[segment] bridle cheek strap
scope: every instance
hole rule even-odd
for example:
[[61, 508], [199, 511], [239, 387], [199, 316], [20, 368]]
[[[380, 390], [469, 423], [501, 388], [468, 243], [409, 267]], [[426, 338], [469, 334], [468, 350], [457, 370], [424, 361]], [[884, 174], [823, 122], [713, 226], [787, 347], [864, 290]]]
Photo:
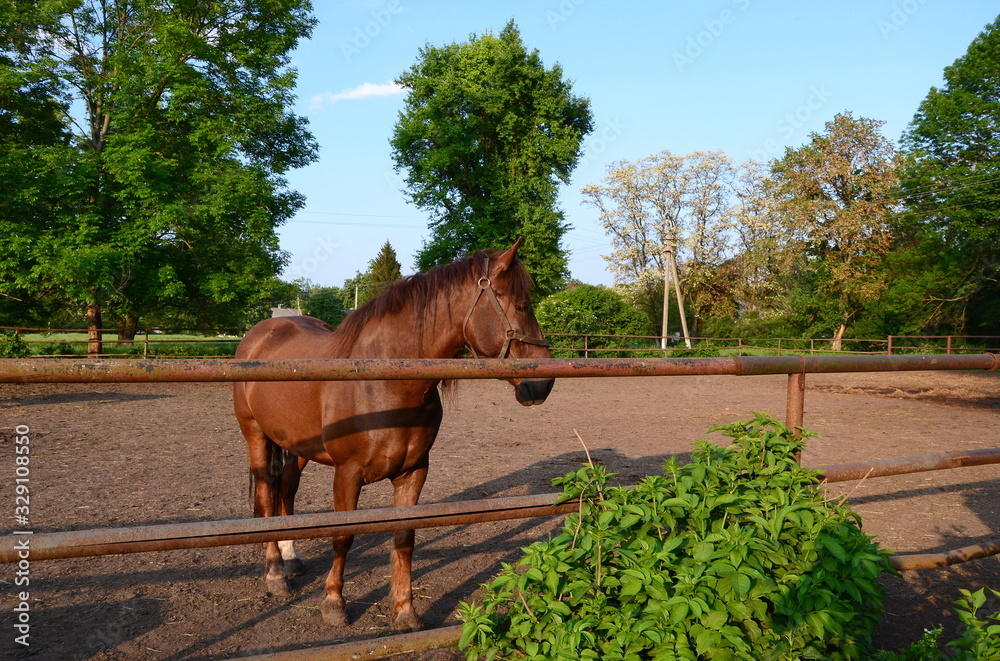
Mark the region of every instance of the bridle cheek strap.
[[525, 335], [511, 325], [492, 287], [489, 277], [483, 276], [477, 282], [478, 290], [466, 314], [462, 325], [463, 337], [465, 344], [472, 353], [474, 358], [480, 358], [469, 341], [467, 335], [467, 325], [481, 297], [485, 293], [501, 321], [505, 331], [505, 338], [497, 358], [502, 359], [507, 358], [511, 343], [515, 341], [545, 347], [551, 346], [546, 340]]

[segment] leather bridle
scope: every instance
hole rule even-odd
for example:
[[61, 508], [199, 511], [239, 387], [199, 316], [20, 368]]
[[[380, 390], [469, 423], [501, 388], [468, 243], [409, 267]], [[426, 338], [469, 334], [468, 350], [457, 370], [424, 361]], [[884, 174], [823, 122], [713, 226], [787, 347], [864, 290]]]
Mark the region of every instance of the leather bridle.
[[[520, 330], [513, 328], [504, 311], [492, 287], [491, 279], [486, 275], [482, 275], [477, 282], [478, 291], [473, 299], [462, 325], [463, 337], [465, 344], [472, 353], [474, 358], [480, 358], [469, 341], [466, 330], [469, 321], [479, 301], [485, 293], [504, 326], [505, 338], [497, 359], [505, 359], [509, 352], [511, 343], [515, 341], [545, 347], [551, 346], [546, 340], [525, 335]], [[485, 270], [488, 274], [488, 260]]]

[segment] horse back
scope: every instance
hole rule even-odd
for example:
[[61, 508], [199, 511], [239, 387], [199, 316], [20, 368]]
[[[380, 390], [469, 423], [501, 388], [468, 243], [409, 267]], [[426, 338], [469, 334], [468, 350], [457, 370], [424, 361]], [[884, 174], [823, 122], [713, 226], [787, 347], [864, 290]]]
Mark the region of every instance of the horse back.
[[268, 318], [252, 327], [245, 335], [236, 350], [235, 357], [239, 359], [296, 358], [339, 357], [331, 355], [321, 355], [322, 350], [330, 345], [325, 340], [334, 330], [329, 324], [318, 319], [304, 316]]

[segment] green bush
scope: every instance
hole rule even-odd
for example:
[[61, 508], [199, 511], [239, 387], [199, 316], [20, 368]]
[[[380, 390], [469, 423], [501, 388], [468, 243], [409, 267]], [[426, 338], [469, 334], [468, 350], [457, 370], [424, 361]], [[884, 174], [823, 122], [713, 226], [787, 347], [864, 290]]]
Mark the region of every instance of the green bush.
[[760, 413], [753, 420], [712, 428], [734, 439], [728, 448], [700, 442], [689, 465], [666, 461], [664, 475], [647, 477], [633, 488], [610, 487], [605, 469], [590, 465], [553, 481], [564, 488], [562, 500], [579, 500], [581, 513], [569, 515], [558, 537], [530, 545], [516, 565], [504, 564], [498, 577], [486, 586], [482, 604], [461, 604], [463, 634], [460, 643], [470, 658], [579, 659], [723, 659], [770, 660], [859, 658], [867, 649], [872, 629], [881, 616], [884, 594], [876, 579], [889, 568], [887, 556], [860, 528], [858, 517], [840, 502], [826, 501], [814, 472], [801, 468], [794, 459], [803, 444], [779, 422]]
[[[650, 335], [647, 321], [641, 313], [628, 304], [622, 296], [611, 289], [590, 285], [579, 285], [546, 297], [535, 306], [535, 314], [544, 333], [559, 333], [579, 336], [582, 346], [582, 335]], [[604, 337], [592, 337], [589, 341], [591, 350], [605, 350], [594, 355], [603, 356], [617, 355], [614, 349], [627, 348], [634, 340], [626, 338]], [[557, 357], [572, 357], [583, 352], [556, 351], [552, 354]], [[554, 344], [568, 343], [573, 344], [573, 338], [556, 338]]]
[[18, 333], [10, 334], [0, 334], [0, 358], [24, 358], [30, 356], [31, 353], [26, 343], [20, 337]]
[[[46, 343], [37, 346], [36, 354], [44, 356], [65, 356], [74, 355], [78, 353], [74, 348], [74, 345], [63, 342]], [[86, 352], [86, 345], [77, 345], [82, 347], [81, 351]]]

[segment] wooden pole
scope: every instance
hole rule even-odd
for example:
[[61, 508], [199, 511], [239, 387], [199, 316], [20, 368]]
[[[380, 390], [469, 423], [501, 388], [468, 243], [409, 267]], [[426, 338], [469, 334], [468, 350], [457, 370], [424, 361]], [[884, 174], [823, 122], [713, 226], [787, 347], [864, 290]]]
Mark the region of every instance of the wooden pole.
[[663, 351], [667, 351], [668, 347], [668, 330], [669, 308], [670, 274], [669, 263], [670, 249], [669, 245], [665, 245], [663, 258], [664, 274], [664, 290], [662, 310], [662, 334], [661, 342]]
[[672, 245], [668, 247], [669, 264], [673, 277], [677, 302], [679, 309], [683, 335], [685, 340], [686, 347], [689, 349], [693, 348], [686, 320], [686, 315], [684, 307], [684, 301], [676, 266], [676, 257]]

